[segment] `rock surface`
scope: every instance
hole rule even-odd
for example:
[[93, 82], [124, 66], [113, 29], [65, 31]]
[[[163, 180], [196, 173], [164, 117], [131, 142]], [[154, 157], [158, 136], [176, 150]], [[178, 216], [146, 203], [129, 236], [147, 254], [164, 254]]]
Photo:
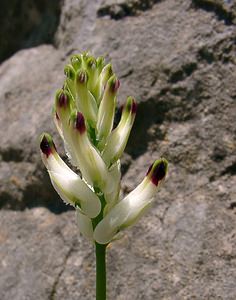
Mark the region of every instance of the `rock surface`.
[[150, 162], [162, 155], [170, 161], [169, 178], [158, 194], [152, 210], [133, 228], [124, 232], [124, 238], [113, 243], [108, 251], [109, 299], [127, 300], [140, 299], [182, 300], [187, 299], [234, 300], [236, 296], [236, 137], [236, 58], [235, 2], [214, 0], [185, 0], [139, 1], [133, 0], [85, 1], [65, 0], [60, 7], [60, 20], [53, 39], [53, 45], [42, 45], [17, 52], [0, 65], [0, 248], [0, 300], [50, 299], [94, 299], [94, 259], [92, 245], [78, 234], [73, 212], [60, 201], [52, 188], [39, 156], [37, 137], [43, 130], [53, 133], [61, 153], [63, 153], [61, 142], [53, 126], [50, 113], [55, 90], [61, 86], [63, 79], [63, 68], [70, 54], [89, 49], [96, 55], [106, 55], [107, 59], [112, 61], [115, 70], [121, 81], [120, 105], [129, 94], [135, 96], [139, 103], [137, 119], [124, 157], [123, 180], [123, 192], [127, 193], [137, 185], [143, 177]]

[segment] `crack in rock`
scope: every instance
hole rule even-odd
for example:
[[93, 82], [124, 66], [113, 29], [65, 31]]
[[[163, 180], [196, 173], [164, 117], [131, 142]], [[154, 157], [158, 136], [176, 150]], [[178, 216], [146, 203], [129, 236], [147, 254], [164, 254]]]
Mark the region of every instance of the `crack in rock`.
[[49, 298], [49, 300], [53, 300], [57, 299], [54, 297], [56, 297], [57, 287], [59, 283], [60, 279], [62, 276], [65, 270], [67, 262], [74, 249], [74, 244], [72, 244], [67, 253], [62, 264], [62, 267], [55, 280], [53, 284], [51, 292]]

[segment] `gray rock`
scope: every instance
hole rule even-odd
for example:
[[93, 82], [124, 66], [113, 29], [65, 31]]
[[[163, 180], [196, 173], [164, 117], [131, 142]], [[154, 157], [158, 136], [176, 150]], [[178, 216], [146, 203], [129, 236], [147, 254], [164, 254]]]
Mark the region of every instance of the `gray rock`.
[[[1, 265], [0, 282], [0, 299], [6, 300], [45, 299], [92, 299], [94, 295], [94, 257], [92, 245], [79, 236], [72, 211], [63, 205], [53, 190], [39, 156], [37, 138], [42, 131], [52, 132], [61, 153], [65, 159], [61, 142], [50, 119], [50, 113], [55, 91], [61, 86], [63, 79], [63, 67], [71, 54], [89, 49], [96, 55], [105, 55], [113, 64], [121, 83], [119, 104], [123, 103], [128, 95], [136, 97], [139, 103], [137, 119], [124, 158], [122, 193], [126, 194], [136, 186], [142, 179], [150, 163], [159, 156], [165, 156], [170, 163], [168, 180], [158, 194], [152, 209], [134, 228], [124, 232], [124, 238], [114, 243], [108, 248], [108, 273], [109, 299], [144, 299], [213, 299], [235, 300], [236, 291], [235, 285], [236, 275], [236, 241], [235, 226], [236, 191], [235, 184], [236, 167], [235, 116], [236, 112], [235, 9], [234, 3], [223, 1], [142, 1], [151, 4], [146, 10], [136, 6], [141, 1], [84, 1], [66, 0], [62, 5], [59, 25], [54, 37], [56, 47], [43, 45], [18, 52], [0, 65], [0, 216], [0, 261]], [[114, 20], [111, 14], [113, 4], [123, 7], [131, 6], [134, 11]], [[100, 14], [104, 7], [108, 7], [106, 14]]]

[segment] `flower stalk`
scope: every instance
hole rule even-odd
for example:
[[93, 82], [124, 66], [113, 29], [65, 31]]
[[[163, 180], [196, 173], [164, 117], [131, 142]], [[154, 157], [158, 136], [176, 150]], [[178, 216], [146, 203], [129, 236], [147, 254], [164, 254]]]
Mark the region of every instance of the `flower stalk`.
[[106, 300], [106, 249], [107, 245], [100, 244], [96, 242], [95, 243], [96, 263], [96, 300]]
[[155, 198], [157, 190], [166, 177], [168, 166], [167, 160], [163, 158], [154, 161], [143, 180], [134, 190], [122, 199], [120, 197], [121, 182], [120, 159], [126, 146], [135, 118], [137, 110], [137, 104], [133, 97], [128, 97], [122, 111], [121, 120], [114, 129], [114, 119], [120, 82], [114, 73], [111, 64], [106, 65], [103, 57], [95, 58], [86, 52], [81, 54], [72, 56], [69, 64], [64, 68], [65, 78], [62, 89], [56, 92], [53, 110], [53, 120], [63, 141], [67, 155], [72, 165], [79, 170], [79, 174], [69, 168], [59, 155], [50, 135], [46, 133], [42, 134], [40, 140], [40, 148], [42, 160], [47, 169], [53, 186], [64, 202], [75, 207], [78, 226], [82, 235], [90, 240], [95, 245], [96, 263], [96, 300], [106, 300], [106, 250], [108, 245], [119, 237], [121, 232], [138, 221], [151, 205]]

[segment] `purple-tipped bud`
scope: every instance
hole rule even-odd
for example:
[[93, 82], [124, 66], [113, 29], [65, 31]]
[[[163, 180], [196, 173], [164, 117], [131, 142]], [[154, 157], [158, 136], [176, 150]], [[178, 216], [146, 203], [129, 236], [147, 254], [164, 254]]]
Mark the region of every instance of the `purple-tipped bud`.
[[158, 185], [158, 182], [164, 178], [166, 174], [165, 166], [163, 162], [161, 162], [154, 170], [151, 177], [152, 178], [152, 182], [156, 185]]
[[82, 113], [78, 112], [76, 117], [75, 124], [76, 129], [82, 134], [86, 131], [84, 130], [86, 130], [84, 117]]
[[77, 81], [82, 84], [87, 82], [88, 78], [87, 73], [85, 70], [81, 70], [78, 74], [77, 77]]
[[164, 179], [167, 173], [167, 171], [168, 163], [166, 159], [162, 158], [160, 160], [156, 160], [149, 168], [147, 173], [146, 176], [149, 176], [153, 184], [157, 186], [160, 181]]
[[114, 74], [110, 79], [109, 78], [108, 84], [110, 88], [110, 91], [114, 93], [118, 91], [116, 90], [118, 90], [120, 86], [120, 82], [116, 77]]
[[131, 112], [132, 114], [136, 114], [137, 110], [137, 102], [133, 99], [135, 98], [129, 97], [128, 96], [127, 101], [126, 108], [128, 112]]
[[61, 107], [65, 107], [67, 106], [69, 101], [68, 96], [64, 93], [63, 92], [59, 95], [58, 102], [59, 106]]
[[41, 137], [40, 148], [41, 150], [48, 158], [51, 153], [52, 155], [53, 150], [55, 150], [56, 149], [54, 144], [51, 138], [48, 134], [43, 134], [42, 139]]

